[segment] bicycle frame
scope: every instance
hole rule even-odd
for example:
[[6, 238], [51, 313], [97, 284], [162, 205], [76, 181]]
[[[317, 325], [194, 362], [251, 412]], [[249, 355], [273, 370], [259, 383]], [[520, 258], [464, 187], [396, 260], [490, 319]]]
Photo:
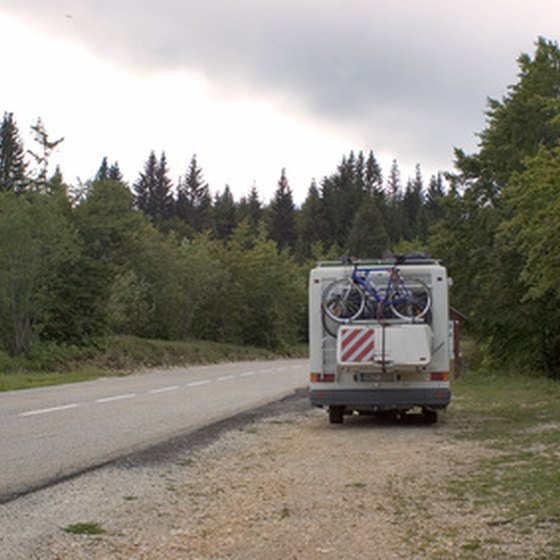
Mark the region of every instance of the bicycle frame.
[[[389, 295], [391, 292], [391, 287], [395, 285], [399, 286], [402, 296], [392, 299], [393, 304], [398, 305], [407, 301], [409, 294], [403, 281], [399, 270], [396, 266], [388, 267], [371, 267], [358, 269], [358, 265], [355, 265], [351, 277], [353, 283], [358, 284], [364, 291], [367, 294], [375, 299], [377, 303], [381, 303], [383, 306], [387, 303]], [[389, 272], [385, 293], [386, 297], [381, 297], [369, 281], [367, 281], [367, 278], [371, 272]], [[363, 278], [360, 273], [364, 274]]]

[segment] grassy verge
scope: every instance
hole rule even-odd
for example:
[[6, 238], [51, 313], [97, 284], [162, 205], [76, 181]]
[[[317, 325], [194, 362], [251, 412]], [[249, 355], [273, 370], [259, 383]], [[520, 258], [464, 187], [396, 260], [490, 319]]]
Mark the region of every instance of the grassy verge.
[[470, 502], [475, 509], [498, 505], [502, 517], [493, 523], [506, 525], [524, 538], [530, 539], [536, 531], [546, 534], [547, 545], [560, 553], [560, 382], [545, 378], [523, 375], [491, 373], [482, 370], [466, 374], [462, 380], [455, 382], [453, 413], [461, 418], [461, 429], [456, 437], [480, 442], [494, 451], [466, 476], [452, 482], [451, 493], [463, 503]]
[[38, 345], [31, 356], [13, 358], [0, 351], [0, 391], [14, 390], [88, 380], [104, 376], [125, 375], [140, 369], [246, 360], [271, 359], [282, 357], [303, 357], [307, 355], [307, 348], [303, 345], [277, 353], [262, 348], [244, 347], [202, 340], [174, 341], [148, 340], [122, 336], [115, 336], [99, 342], [95, 347], [80, 348], [76, 347], [62, 347], [54, 345]]

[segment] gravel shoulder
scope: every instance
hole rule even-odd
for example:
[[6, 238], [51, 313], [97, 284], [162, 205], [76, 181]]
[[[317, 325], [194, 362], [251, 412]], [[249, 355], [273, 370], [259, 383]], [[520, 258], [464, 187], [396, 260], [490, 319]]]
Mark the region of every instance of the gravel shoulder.
[[[480, 444], [456, 438], [466, 420], [459, 414], [442, 414], [438, 425], [427, 426], [418, 421], [382, 421], [367, 417], [353, 417], [341, 425], [329, 425], [325, 412], [309, 407], [301, 394], [260, 414], [222, 426], [219, 431], [157, 456], [123, 461], [0, 506], [0, 557], [8, 559], [283, 559], [375, 558], [531, 558], [531, 544], [514, 531], [500, 513], [499, 505], [479, 507], [470, 500], [459, 501], [449, 492], [450, 481], [466, 476], [489, 451]], [[106, 532], [99, 535], [72, 534], [62, 530], [75, 523], [95, 523]]]

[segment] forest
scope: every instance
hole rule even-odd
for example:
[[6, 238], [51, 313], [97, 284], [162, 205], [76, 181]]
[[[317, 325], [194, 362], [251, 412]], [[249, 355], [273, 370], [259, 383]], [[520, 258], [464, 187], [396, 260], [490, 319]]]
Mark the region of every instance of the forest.
[[517, 83], [510, 85], [501, 100], [487, 99], [485, 128], [478, 133], [478, 150], [470, 155], [454, 147], [455, 168], [424, 179], [418, 164], [415, 175], [403, 182], [396, 160], [389, 170], [382, 170], [373, 151], [344, 154], [333, 173], [310, 185], [303, 204], [295, 206], [287, 172], [281, 170], [273, 198], [266, 205], [254, 186], [246, 197], [235, 200], [228, 186], [212, 194], [194, 154], [176, 185], [170, 178], [165, 152], [151, 152], [133, 184], [124, 181], [117, 162], [101, 161], [96, 176], [78, 186], [66, 184], [62, 169], [49, 170], [49, 158], [61, 140], [51, 140], [40, 118], [32, 128], [36, 145], [32, 151], [23, 145], [15, 114], [5, 110], [0, 126], [0, 341], [4, 352], [13, 355], [28, 355], [39, 341], [63, 345], [95, 345], [100, 338], [114, 333], [167, 340], [208, 339], [280, 350], [307, 338], [307, 276], [315, 261], [350, 255], [364, 259], [423, 250], [443, 262], [453, 278], [452, 303], [468, 317], [468, 332], [484, 345], [487, 360], [560, 378], [560, 242], [560, 51], [557, 43], [539, 37], [533, 53], [519, 55]]

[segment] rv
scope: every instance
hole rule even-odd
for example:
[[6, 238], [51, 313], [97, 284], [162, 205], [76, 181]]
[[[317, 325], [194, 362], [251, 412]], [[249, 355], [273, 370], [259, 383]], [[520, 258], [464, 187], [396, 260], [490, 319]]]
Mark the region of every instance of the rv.
[[436, 260], [415, 257], [393, 261], [321, 262], [311, 270], [309, 280], [309, 341], [310, 363], [309, 396], [311, 405], [327, 409], [330, 423], [342, 423], [345, 415], [358, 414], [373, 414], [379, 416], [399, 416], [417, 408], [427, 423], [437, 422], [439, 412], [448, 406], [451, 398], [450, 379], [450, 358], [452, 351], [452, 340], [449, 317], [448, 289], [451, 282], [444, 267]]

